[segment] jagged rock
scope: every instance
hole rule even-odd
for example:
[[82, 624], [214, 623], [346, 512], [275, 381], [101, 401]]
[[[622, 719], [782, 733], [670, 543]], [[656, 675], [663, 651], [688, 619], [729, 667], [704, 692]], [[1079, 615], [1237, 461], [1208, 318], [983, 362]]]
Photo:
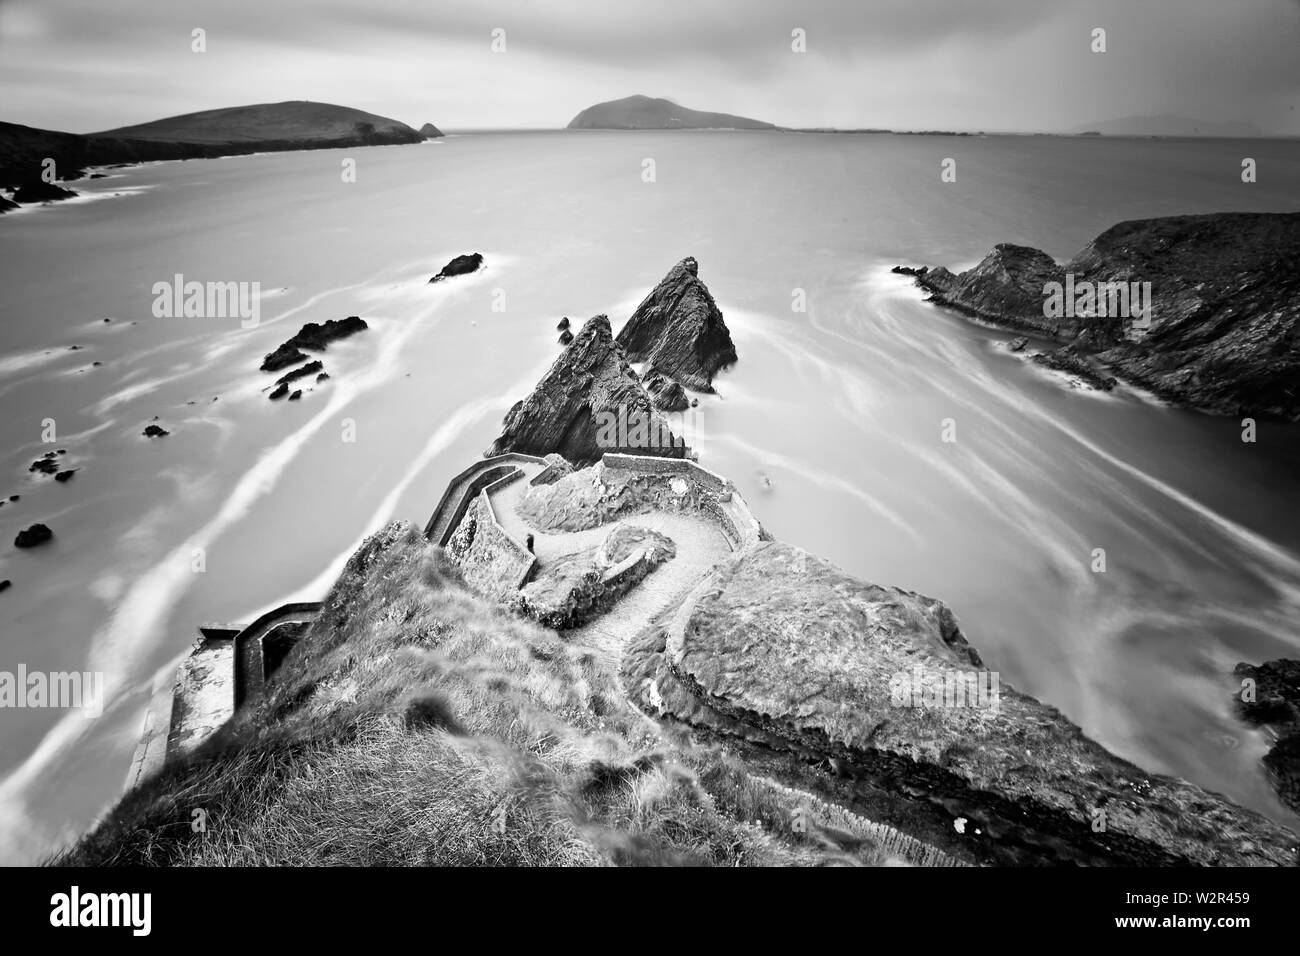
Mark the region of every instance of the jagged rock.
[[368, 324], [358, 316], [350, 316], [341, 320], [329, 320], [322, 324], [311, 322], [304, 324], [296, 334], [278, 347], [275, 351], [265, 356], [260, 371], [275, 371], [308, 359], [299, 349], [325, 351], [329, 342], [348, 337], [368, 328]]
[[288, 401], [296, 401], [301, 399], [302, 395], [302, 391], [299, 389], [293, 391], [288, 397]]
[[13, 201], [19, 204], [28, 204], [62, 200], [74, 197], [78, 194], [73, 191], [39, 179], [34, 179], [21, 184], [13, 191]]
[[686, 450], [653, 407], [649, 397], [612, 334], [608, 318], [600, 314], [588, 320], [570, 345], [555, 361], [528, 397], [514, 405], [504, 419], [502, 432], [486, 454], [492, 456], [511, 451], [537, 455], [557, 453], [576, 465], [591, 464], [608, 451], [681, 458]]
[[1024, 337], [1018, 337], [1011, 340], [1007, 343], [1007, 349], [1012, 352], [1017, 353], [1024, 350], [1028, 343], [1028, 339]]
[[275, 387], [268, 396], [270, 400], [277, 400], [286, 396], [289, 391], [288, 383], [281, 383]]
[[570, 328], [570, 320], [567, 316], [562, 318], [556, 327], [559, 332]]
[[0, 214], [19, 208], [18, 204], [0, 194]]
[[150, 438], [165, 437], [171, 433], [156, 424], [150, 424], [145, 427], [142, 434], [146, 437]]
[[891, 273], [912, 276], [912, 277], [923, 275], [928, 271], [928, 267], [911, 267], [898, 265], [890, 269]]
[[316, 382], [319, 383], [326, 381], [330, 379], [330, 375], [326, 372], [322, 372], [316, 376]]
[[48, 475], [52, 475], [58, 472], [60, 468], [55, 452], [47, 452], [40, 458], [33, 461], [29, 467], [29, 472], [34, 472]]
[[286, 343], [279, 345], [275, 351], [266, 355], [260, 369], [262, 371], [277, 371], [286, 367], [306, 360], [308, 356], [298, 349]]
[[574, 337], [571, 331], [566, 329], [559, 335], [558, 342], [566, 347], [573, 342]]
[[62, 470], [55, 474], [55, 480], [61, 483], [65, 483], [73, 478], [77, 470], [77, 469]]
[[558, 558], [548, 563], [519, 593], [510, 603], [513, 610], [537, 621], [544, 626], [560, 630], [582, 626], [608, 610], [659, 565], [675, 556], [677, 547], [668, 537], [648, 529], [622, 525], [611, 532], [599, 546]]
[[451, 277], [472, 273], [476, 271], [483, 265], [484, 257], [477, 253], [456, 256], [441, 269], [439, 273], [430, 279], [430, 283], [435, 283]]
[[420, 134], [427, 139], [439, 138], [444, 136], [444, 133], [431, 123], [425, 123], [419, 130]]
[[1151, 774], [1109, 753], [1056, 710], [1009, 687], [986, 668], [946, 605], [919, 594], [865, 583], [798, 548], [765, 542], [720, 562], [683, 603], [655, 622], [624, 658], [623, 682], [642, 709], [736, 743], [745, 752], [838, 766], [849, 795], [869, 818], [905, 827], [913, 836], [981, 862], [1002, 864], [1295, 865], [1297, 835], [1259, 815], [1182, 781]]
[[1262, 759], [1268, 777], [1281, 800], [1295, 812], [1300, 813], [1300, 660], [1280, 659], [1255, 666], [1242, 662], [1235, 667], [1234, 674], [1244, 682], [1248, 679], [1254, 682], [1253, 694], [1246, 694], [1244, 688], [1233, 695], [1239, 715], [1249, 723], [1271, 727], [1277, 736], [1276, 742]]
[[656, 407], [666, 412], [679, 412], [691, 407], [690, 399], [680, 383], [659, 371], [653, 370], [643, 379], [643, 384]]
[[31, 548], [50, 541], [53, 536], [51, 529], [43, 523], [37, 523], [19, 532], [14, 542], [16, 548]]
[[651, 368], [672, 377], [685, 386], [701, 391], [713, 392], [712, 381], [719, 369], [737, 362], [737, 354], [722, 314], [704, 283], [698, 277], [698, 265], [694, 258], [689, 257], [676, 264], [642, 302], [619, 333], [618, 340], [631, 362], [649, 362]]
[[1049, 353], [1038, 352], [1031, 357], [1032, 361], [1045, 367], [1072, 375], [1080, 379], [1090, 387], [1109, 392], [1118, 384], [1116, 378], [1100, 373], [1088, 359], [1084, 358], [1074, 346], [1064, 346]]
[[276, 380], [276, 384], [283, 384], [291, 382], [303, 377], [322, 372], [323, 368], [323, 362], [316, 360], [301, 366], [293, 370]]
[[[1093, 353], [1108, 369], [1170, 401], [1222, 414], [1273, 416], [1300, 421], [1300, 346], [1300, 213], [1224, 213], [1126, 221], [1107, 229], [1063, 266], [1036, 249], [1000, 244], [975, 268], [957, 276], [939, 267], [917, 277], [917, 283], [933, 293], [931, 301], [1006, 327], [1029, 330]], [[1066, 283], [1067, 274], [1075, 291], [1105, 283], [1150, 283], [1151, 299], [1145, 329], [1131, 317], [1112, 315], [1109, 295], [1097, 297], [1091, 315], [1084, 297], [1082, 315], [1045, 316], [1046, 283]]]

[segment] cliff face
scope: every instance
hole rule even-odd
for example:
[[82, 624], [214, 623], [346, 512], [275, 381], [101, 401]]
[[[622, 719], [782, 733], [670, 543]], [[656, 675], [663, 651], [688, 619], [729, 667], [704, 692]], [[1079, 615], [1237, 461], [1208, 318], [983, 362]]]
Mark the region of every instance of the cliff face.
[[[1262, 415], [1300, 421], [1300, 240], [1300, 214], [1226, 213], [1123, 222], [1105, 231], [1063, 266], [1036, 249], [999, 244], [978, 266], [957, 276], [942, 268], [919, 271], [917, 282], [934, 293], [932, 301], [997, 324], [1033, 332], [1071, 344], [1107, 368], [1169, 400], [1223, 414]], [[1055, 282], [1081, 289], [1084, 285], [1121, 284], [1129, 291], [1149, 283], [1149, 326], [1140, 331], [1130, 316], [1116, 316], [1099, 293], [1094, 305], [1065, 314], [1045, 315], [1046, 284]]]
[[777, 752], [830, 768], [850, 805], [946, 850], [994, 864], [1290, 865], [1295, 863], [1295, 834], [1186, 782], [1149, 774], [1109, 753], [1053, 708], [1008, 687], [985, 668], [946, 605], [921, 595], [862, 582], [802, 550], [778, 543], [762, 543], [719, 564], [674, 613], [656, 622], [623, 660], [624, 683], [642, 709], [701, 731], [748, 743], [750, 755]]
[[[620, 332], [617, 340], [631, 361], [649, 363], [651, 375], [657, 372], [689, 388], [707, 392], [713, 392], [712, 381], [719, 370], [736, 362], [737, 353], [721, 312], [705, 284], [698, 278], [698, 265], [694, 257], [687, 257], [674, 266], [641, 303]], [[656, 388], [663, 393], [670, 387], [665, 382]]]
[[650, 398], [612, 334], [608, 318], [600, 314], [588, 320], [570, 345], [563, 351], [529, 396], [514, 405], [506, 416], [501, 434], [486, 453], [489, 457], [511, 451], [542, 456], [555, 452], [572, 463], [591, 464], [607, 451], [683, 458], [685, 449], [652, 405]]

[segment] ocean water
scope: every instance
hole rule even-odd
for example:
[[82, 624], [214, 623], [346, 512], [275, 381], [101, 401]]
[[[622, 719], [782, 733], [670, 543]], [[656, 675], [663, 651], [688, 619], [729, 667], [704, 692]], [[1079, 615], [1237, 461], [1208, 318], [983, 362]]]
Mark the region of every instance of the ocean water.
[[[557, 355], [555, 323], [606, 312], [617, 327], [675, 261], [692, 254], [726, 316], [741, 358], [690, 422], [702, 465], [732, 477], [769, 530], [866, 578], [943, 598], [1001, 680], [1057, 706], [1107, 747], [1152, 771], [1180, 775], [1294, 827], [1300, 824], [1274, 797], [1257, 763], [1268, 742], [1232, 717], [1233, 664], [1300, 654], [1300, 521], [1296, 507], [1300, 428], [1261, 421], [1256, 443], [1242, 443], [1240, 422], [1166, 407], [1136, 393], [1087, 393], [999, 348], [1006, 337], [925, 305], [908, 280], [887, 273], [896, 262], [969, 266], [998, 241], [1032, 244], [1063, 259], [1120, 219], [1195, 212], [1296, 210], [1300, 189], [1300, 143], [753, 133], [469, 133], [417, 146], [295, 153], [139, 166], [79, 186], [89, 198], [0, 218], [0, 495], [22, 497], [0, 509], [0, 640], [0, 671], [103, 671], [108, 688], [102, 717], [49, 709], [0, 710], [0, 862], [31, 860], [84, 829], [119, 793], [154, 680], [190, 648], [198, 623], [240, 621], [288, 598], [319, 598], [359, 539], [395, 517], [424, 523], [450, 478], [491, 444], [503, 415]], [[331, 378], [294, 403], [268, 402], [259, 359], [305, 323], [356, 314], [372, 327], [322, 355]], [[238, 318], [155, 318], [153, 285], [185, 280], [261, 283], [261, 322], [245, 329]], [[474, 250], [488, 257], [484, 272], [433, 287], [426, 280], [454, 255]], [[30, 461], [57, 447], [77, 476], [65, 485], [27, 472]], [[9, 547], [17, 531], [39, 520], [53, 527], [53, 544], [26, 552]], [[1259, 183], [1240, 183], [1241, 157], [1258, 160]], [[152, 442], [140, 433], [155, 416], [172, 435]], [[940, 182], [940, 161], [957, 159], [957, 182]], [[342, 182], [341, 162], [356, 159], [356, 182]], [[1095, 548], [1106, 549], [1106, 572], [1092, 571]], [[958, 440], [940, 440], [948, 418]]]

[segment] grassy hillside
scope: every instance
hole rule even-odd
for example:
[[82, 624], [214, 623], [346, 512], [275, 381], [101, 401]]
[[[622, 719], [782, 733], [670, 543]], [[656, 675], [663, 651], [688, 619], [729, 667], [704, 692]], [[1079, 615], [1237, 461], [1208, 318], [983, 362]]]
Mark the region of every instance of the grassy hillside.
[[293, 142], [346, 138], [354, 134], [360, 124], [368, 125], [376, 134], [405, 136], [410, 133], [412, 143], [424, 138], [406, 124], [385, 117], [346, 107], [306, 101], [289, 101], [275, 104], [260, 104], [217, 109], [170, 117], [142, 124], [107, 130], [90, 136], [153, 142], [180, 142], [202, 144], [262, 142], [267, 140]]
[[[855, 817], [824, 804], [814, 808], [820, 823], [801, 825], [810, 798], [768, 782], [718, 747], [697, 745], [649, 721], [629, 706], [614, 674], [596, 656], [565, 644], [555, 633], [514, 617], [466, 590], [450, 560], [409, 525], [393, 525], [369, 539], [350, 560], [316, 621], [272, 680], [264, 701], [240, 714], [198, 753], [126, 796], [84, 840], [50, 862], [73, 865], [254, 865], [297, 864], [412, 865], [875, 864], [886, 859]], [[207, 832], [193, 833], [190, 823], [195, 808], [207, 812]]]

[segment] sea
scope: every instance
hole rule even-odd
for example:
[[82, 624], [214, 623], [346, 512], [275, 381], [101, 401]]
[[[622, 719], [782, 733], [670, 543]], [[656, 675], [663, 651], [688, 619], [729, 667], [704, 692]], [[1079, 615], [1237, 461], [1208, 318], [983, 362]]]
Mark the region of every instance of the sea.
[[[1036, 246], [1063, 261], [1119, 220], [1178, 214], [1300, 209], [1300, 141], [686, 131], [466, 132], [419, 145], [297, 152], [139, 165], [73, 184], [80, 198], [0, 216], [0, 498], [0, 569], [0, 672], [88, 672], [103, 677], [102, 713], [46, 706], [0, 708], [0, 863], [34, 862], [77, 837], [119, 797], [150, 699], [207, 623], [240, 623], [288, 599], [322, 599], [347, 556], [367, 534], [396, 519], [425, 523], [449, 480], [492, 444], [504, 415], [559, 355], [556, 324], [607, 313], [616, 330], [673, 264], [691, 255], [724, 314], [740, 358], [690, 414], [688, 436], [703, 466], [731, 478], [769, 531], [867, 580], [942, 598], [999, 681], [1055, 706], [1106, 747], [1153, 773], [1178, 775], [1294, 828], [1300, 821], [1275, 798], [1259, 762], [1270, 741], [1233, 715], [1234, 665], [1300, 655], [1300, 427], [1178, 410], [1134, 388], [1092, 392], [1007, 350], [1010, 336], [931, 306], [894, 264], [970, 267], [1000, 241]], [[321, 353], [329, 380], [303, 379], [300, 401], [270, 401], [261, 359], [305, 324], [357, 315], [370, 327]], [[173, 307], [176, 283], [235, 283], [254, 306], [243, 314]], [[480, 273], [430, 285], [428, 280], [455, 254], [483, 253]], [[14, 535], [38, 521], [54, 530], [50, 544], [18, 551]], [[49, 451], [73, 477], [64, 483], [29, 468]], [[1242, 182], [1242, 159], [1256, 160], [1257, 182]]]

